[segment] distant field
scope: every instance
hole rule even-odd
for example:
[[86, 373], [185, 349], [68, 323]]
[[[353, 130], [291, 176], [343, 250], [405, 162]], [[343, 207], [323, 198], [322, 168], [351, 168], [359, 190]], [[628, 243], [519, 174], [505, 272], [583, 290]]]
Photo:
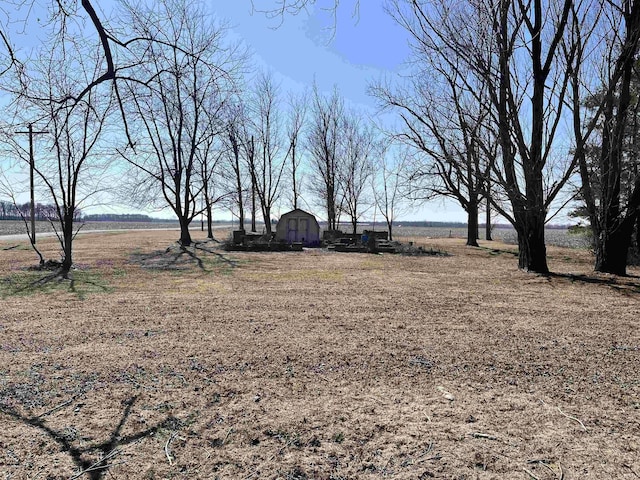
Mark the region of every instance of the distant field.
[[[81, 227], [83, 231], [94, 230], [118, 230], [129, 229], [133, 230], [144, 229], [155, 229], [178, 228], [178, 224], [174, 222], [87, 222]], [[14, 235], [26, 233], [23, 221], [4, 220], [0, 222], [0, 236], [5, 235]], [[36, 224], [36, 234], [55, 231], [49, 222], [39, 221]]]
[[[405, 227], [401, 226], [394, 229], [394, 235], [400, 237], [416, 237], [439, 238], [466, 238], [467, 232], [465, 228], [418, 227]], [[579, 235], [571, 234], [565, 229], [546, 229], [545, 236], [548, 245], [572, 248], [589, 248], [589, 241], [586, 237]], [[492, 233], [493, 239], [501, 241], [508, 244], [517, 244], [517, 235], [514, 229], [510, 228], [495, 228]], [[481, 239], [484, 239], [484, 230], [481, 230], [480, 235]]]
[[[399, 226], [394, 228], [394, 235], [399, 238], [466, 238], [466, 228], [420, 227], [411, 227]], [[101, 230], [128, 230], [151, 229], [178, 229], [178, 224], [174, 222], [87, 222], [82, 226], [82, 231]], [[569, 234], [566, 229], [547, 229], [545, 233], [548, 245], [575, 248], [589, 248], [589, 243], [586, 237]], [[12, 235], [25, 233], [24, 223], [19, 221], [0, 221], [0, 235]], [[517, 238], [515, 230], [508, 228], [494, 228], [493, 233], [493, 238], [509, 244], [517, 244]], [[53, 231], [51, 225], [47, 222], [36, 222], [36, 233]], [[222, 230], [226, 233], [232, 227], [228, 224], [215, 224], [214, 230]], [[192, 232], [200, 231], [200, 222], [194, 222], [191, 228]], [[384, 228], [380, 225], [376, 225], [377, 231]], [[480, 238], [484, 238], [484, 233], [482, 229]]]

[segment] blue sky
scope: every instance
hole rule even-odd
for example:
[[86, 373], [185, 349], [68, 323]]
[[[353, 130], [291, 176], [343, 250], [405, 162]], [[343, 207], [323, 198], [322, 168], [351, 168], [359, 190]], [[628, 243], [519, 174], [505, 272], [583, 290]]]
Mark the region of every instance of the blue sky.
[[[210, 0], [207, 5], [212, 15], [229, 23], [232, 39], [243, 41], [253, 54], [254, 66], [270, 68], [281, 83], [283, 91], [300, 91], [310, 87], [315, 79], [321, 91], [330, 92], [336, 84], [346, 101], [374, 113], [376, 112], [376, 100], [367, 94], [367, 86], [378, 78], [394, 75], [401, 71], [410, 53], [407, 35], [384, 10], [385, 0], [360, 0], [361, 6], [357, 15], [353, 16], [356, 0], [341, 0], [336, 21], [323, 7], [333, 4], [334, 0], [318, 0], [315, 5], [295, 16], [287, 15], [281, 20], [268, 18], [262, 13], [252, 11], [251, 0]], [[447, 201], [437, 201], [409, 212], [403, 217], [408, 220], [450, 221], [466, 221], [466, 216], [460, 207]], [[37, 39], [37, 35], [20, 38], [22, 48], [28, 50]], [[276, 5], [276, 0], [253, 0], [257, 8], [268, 8]], [[112, 2], [106, 1], [100, 6], [108, 11]], [[220, 211], [216, 214], [227, 218], [229, 211]], [[88, 210], [102, 210], [104, 206], [97, 206]], [[152, 212], [153, 215], [169, 215], [164, 212]], [[35, 17], [33, 11], [30, 18], [33, 23]]]
[[[271, 68], [281, 76], [285, 87], [296, 84], [301, 87], [312, 83], [315, 78], [322, 90], [330, 91], [336, 83], [345, 97], [352, 102], [372, 106], [376, 103], [366, 93], [367, 84], [380, 76], [400, 69], [409, 52], [407, 40], [403, 30], [384, 12], [383, 1], [369, 0], [360, 10], [358, 18], [352, 17], [354, 0], [342, 1], [338, 10], [337, 28], [333, 29], [333, 18], [321, 8], [323, 3], [295, 16], [288, 15], [280, 22], [257, 12], [252, 13], [250, 0], [232, 1], [217, 0], [210, 3], [211, 12], [218, 17], [229, 21], [235, 34], [242, 38], [255, 54], [257, 62]], [[255, 0], [255, 6], [276, 4], [271, 0]]]

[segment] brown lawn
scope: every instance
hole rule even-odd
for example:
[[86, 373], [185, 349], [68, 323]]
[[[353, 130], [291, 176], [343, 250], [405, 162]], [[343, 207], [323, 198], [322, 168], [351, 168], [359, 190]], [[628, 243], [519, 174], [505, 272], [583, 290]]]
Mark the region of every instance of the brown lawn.
[[[550, 268], [557, 274], [547, 277], [520, 272], [509, 245], [483, 243], [484, 249], [467, 249], [459, 239], [430, 240], [428, 245], [446, 250], [451, 256], [404, 257], [393, 255], [341, 254], [314, 249], [298, 253], [226, 253], [210, 243], [181, 254], [173, 243], [176, 231], [84, 235], [77, 238], [75, 283], [30, 284], [44, 275], [23, 270], [36, 258], [26, 247], [0, 251], [0, 419], [0, 477], [7, 479], [59, 478], [318, 479], [390, 478], [399, 479], [640, 479], [640, 269], [630, 269], [631, 277], [619, 278], [592, 274], [589, 253], [550, 247]], [[57, 257], [54, 239], [40, 241], [49, 258]]]

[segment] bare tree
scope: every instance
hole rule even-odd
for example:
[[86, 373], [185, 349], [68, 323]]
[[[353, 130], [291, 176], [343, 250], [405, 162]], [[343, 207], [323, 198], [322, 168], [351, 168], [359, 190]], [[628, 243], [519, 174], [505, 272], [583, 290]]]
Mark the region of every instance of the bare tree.
[[328, 226], [328, 230], [336, 230], [338, 226], [338, 212], [339, 184], [338, 180], [340, 131], [344, 110], [343, 101], [337, 89], [328, 97], [319, 92], [317, 85], [314, 85], [307, 143], [309, 150], [312, 173], [314, 180], [310, 188], [326, 209]]
[[[23, 89], [19, 89], [20, 96], [15, 105], [21, 110], [17, 115], [40, 119], [49, 134], [38, 139], [40, 156], [34, 170], [54, 207], [50, 220], [56, 232], [61, 248], [60, 276], [67, 278], [73, 265], [73, 242], [78, 229], [77, 222], [80, 206], [101, 190], [100, 185], [108, 172], [112, 157], [106, 150], [106, 137], [110, 116], [116, 103], [112, 85], [108, 83], [97, 85], [76, 101], [59, 102], [61, 98], [73, 97], [96, 77], [96, 45], [82, 36], [81, 32], [72, 34], [62, 30], [51, 43], [40, 48], [37, 62], [33, 62], [21, 73], [28, 81]], [[16, 144], [16, 150], [25, 162], [29, 162], [27, 153]]]
[[226, 110], [225, 129], [222, 139], [223, 148], [225, 153], [227, 176], [230, 180], [231, 188], [233, 192], [231, 204], [231, 210], [237, 209], [237, 217], [239, 221], [239, 226], [238, 230], [245, 232], [245, 195], [247, 191], [247, 187], [245, 163], [242, 158], [242, 154], [244, 146], [243, 139], [243, 128], [246, 121], [242, 103], [237, 102], [230, 104]]
[[524, 270], [542, 273], [548, 272], [544, 231], [549, 210], [573, 173], [574, 162], [568, 161], [564, 165], [551, 161], [560, 158], [557, 134], [566, 100], [569, 76], [567, 66], [575, 49], [560, 49], [561, 41], [566, 36], [569, 14], [574, 2], [570, 0], [532, 0], [528, 2], [513, 0], [495, 0], [488, 2], [468, 0], [454, 4], [441, 0], [429, 4], [406, 0], [392, 0], [390, 10], [398, 22], [410, 33], [418, 47], [439, 57], [451, 71], [460, 71], [467, 78], [485, 82], [499, 136], [500, 158], [494, 169], [495, 185], [500, 185], [509, 200], [510, 209], [500, 211], [514, 226], [518, 234], [519, 254], [519, 267]]
[[380, 153], [380, 143], [375, 137], [373, 126], [360, 113], [353, 111], [344, 116], [341, 127], [342, 142], [340, 142], [340, 161], [338, 167], [338, 179], [343, 200], [341, 203], [343, 211], [349, 216], [353, 234], [357, 233], [357, 225], [362, 215], [373, 202], [367, 196], [370, 185], [370, 180], [373, 175], [374, 155]]
[[291, 185], [292, 191], [291, 204], [293, 209], [299, 208], [299, 200], [302, 187], [300, 175], [302, 163], [303, 144], [301, 138], [306, 120], [308, 104], [308, 98], [306, 94], [296, 95], [290, 95], [287, 128], [287, 136], [289, 144], [289, 154], [291, 170]]
[[197, 156], [210, 145], [211, 137], [217, 135], [220, 123], [215, 113], [227, 99], [233, 87], [234, 75], [238, 73], [242, 59], [236, 48], [226, 43], [226, 28], [211, 21], [205, 13], [203, 5], [187, 3], [182, 0], [164, 0], [149, 8], [129, 6], [128, 10], [131, 28], [142, 37], [155, 39], [132, 51], [134, 62], [139, 65], [141, 81], [128, 83], [131, 108], [129, 114], [139, 127], [136, 148], [121, 152], [124, 158], [142, 173], [140, 193], [144, 193], [149, 201], [161, 195], [162, 202], [174, 212], [180, 224], [180, 243], [184, 246], [191, 245], [190, 223], [203, 209], [198, 203], [203, 187]]
[[405, 147], [394, 148], [394, 145], [388, 145], [379, 157], [375, 167], [376, 173], [373, 179], [373, 189], [376, 205], [386, 222], [389, 240], [393, 240], [393, 231], [394, 223], [399, 216], [406, 212], [410, 204], [410, 182], [411, 152]]
[[[418, 72], [410, 77], [409, 86], [393, 88], [387, 85], [378, 84], [370, 89], [385, 108], [392, 108], [399, 113], [404, 128], [396, 134], [396, 138], [412, 147], [416, 152], [410, 176], [414, 196], [427, 200], [436, 196], [447, 197], [456, 201], [467, 213], [467, 245], [477, 247], [479, 205], [486, 192], [486, 186], [496, 158], [496, 137], [492, 130], [490, 103], [486, 95], [486, 88], [483, 83], [470, 85], [470, 80], [460, 68], [451, 69], [438, 57], [429, 55], [426, 51], [418, 50], [415, 55], [421, 60]], [[429, 65], [428, 72], [424, 71], [424, 63]]]
[[[640, 207], [640, 177], [638, 170], [636, 138], [639, 127], [631, 122], [638, 122], [638, 56], [640, 37], [640, 1], [622, 0], [618, 2], [599, 1], [597, 13], [572, 10], [572, 34], [577, 46], [573, 64], [570, 69], [572, 76], [572, 106], [574, 131], [576, 144], [575, 153], [582, 181], [581, 192], [594, 235], [595, 253], [595, 271], [626, 275], [627, 258], [634, 228], [637, 224]], [[592, 71], [600, 71], [599, 84], [594, 82]], [[585, 118], [584, 110], [590, 111], [590, 118]]]
[[220, 142], [217, 137], [212, 135], [206, 139], [196, 153], [196, 157], [199, 165], [200, 177], [202, 184], [202, 197], [204, 212], [206, 214], [207, 226], [207, 238], [214, 239], [213, 228], [213, 206], [223, 201], [233, 193], [227, 189], [226, 183], [223, 178], [222, 167], [222, 160], [224, 153], [218, 146]]
[[287, 155], [283, 153], [283, 127], [282, 123], [279, 87], [270, 73], [260, 73], [255, 82], [254, 99], [252, 113], [255, 132], [255, 141], [253, 136], [249, 139], [251, 151], [248, 157], [248, 165], [256, 195], [259, 199], [267, 235], [272, 233], [271, 220], [271, 211], [281, 192], [281, 184], [286, 164], [285, 160]]

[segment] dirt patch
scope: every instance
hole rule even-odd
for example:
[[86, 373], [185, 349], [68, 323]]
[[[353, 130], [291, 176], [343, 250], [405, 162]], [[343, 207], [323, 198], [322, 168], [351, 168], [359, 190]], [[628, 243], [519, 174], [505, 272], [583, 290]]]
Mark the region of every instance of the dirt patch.
[[[592, 274], [589, 252], [549, 247], [549, 263], [554, 275], [540, 276], [519, 272], [509, 246], [481, 242], [485, 249], [466, 248], [460, 239], [428, 240], [421, 247], [450, 252], [451, 256], [420, 256], [344, 254], [316, 250], [282, 253], [221, 252], [213, 245], [184, 254], [174, 245], [175, 232], [134, 232], [77, 238], [79, 269], [109, 288], [81, 296], [65, 289], [4, 298], [0, 320], [0, 405], [3, 428], [0, 438], [0, 470], [9, 478], [70, 478], [85, 470], [79, 478], [326, 479], [372, 478], [522, 479], [637, 478], [640, 473], [640, 334], [636, 326], [640, 313], [640, 270], [630, 268], [631, 277], [622, 278]], [[25, 275], [24, 267], [34, 262], [33, 253], [19, 248], [0, 252], [0, 277]], [[45, 239], [41, 246], [52, 257], [57, 244]]]

